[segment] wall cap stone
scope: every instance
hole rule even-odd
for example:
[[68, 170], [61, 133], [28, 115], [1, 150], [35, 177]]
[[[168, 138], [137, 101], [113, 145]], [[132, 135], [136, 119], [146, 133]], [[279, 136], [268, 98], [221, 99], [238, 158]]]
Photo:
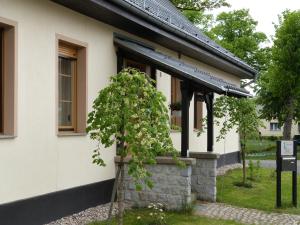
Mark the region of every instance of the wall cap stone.
[[209, 152], [189, 152], [189, 157], [199, 159], [218, 159], [220, 156], [220, 154]]
[[[159, 164], [172, 164], [176, 165], [176, 161], [172, 158], [174, 157], [164, 156], [159, 156], [161, 157], [156, 157], [156, 163]], [[196, 159], [194, 158], [177, 158], [186, 165], [195, 165], [196, 163]], [[124, 158], [124, 163], [130, 163], [128, 162], [132, 159], [130, 158], [132, 157], [128, 156]], [[115, 163], [119, 163], [120, 161], [120, 156], [115, 156], [114, 161], [115, 159]]]

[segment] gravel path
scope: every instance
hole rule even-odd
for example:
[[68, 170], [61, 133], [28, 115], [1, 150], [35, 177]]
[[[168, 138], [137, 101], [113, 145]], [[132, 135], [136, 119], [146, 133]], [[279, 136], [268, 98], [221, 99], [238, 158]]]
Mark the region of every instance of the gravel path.
[[196, 214], [202, 216], [206, 216], [208, 217], [229, 220], [233, 220], [242, 223], [246, 224], [269, 225], [293, 225], [300, 224], [300, 215], [285, 214], [273, 213], [268, 213], [254, 209], [240, 208], [225, 204], [219, 203], [198, 203], [196, 207]]
[[[93, 221], [101, 221], [106, 219], [108, 214], [109, 206], [109, 204], [103, 204], [105, 205], [101, 205], [94, 207], [90, 208], [80, 212], [67, 217], [62, 218], [58, 220], [52, 222], [46, 225], [84, 225], [89, 223]], [[114, 205], [113, 214], [114, 216], [117, 212], [116, 205]]]

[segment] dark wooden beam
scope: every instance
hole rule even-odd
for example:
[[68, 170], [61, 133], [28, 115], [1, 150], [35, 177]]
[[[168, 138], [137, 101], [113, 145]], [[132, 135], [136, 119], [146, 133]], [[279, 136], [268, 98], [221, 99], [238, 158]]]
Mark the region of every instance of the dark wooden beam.
[[193, 94], [193, 90], [191, 85], [190, 85], [188, 81], [182, 81], [181, 84], [182, 105], [181, 127], [181, 157], [186, 157], [188, 156], [189, 142], [189, 110], [190, 102], [192, 98]]
[[207, 151], [209, 152], [213, 152], [214, 138], [214, 131], [213, 114], [213, 106], [214, 94], [212, 93], [210, 93], [205, 95], [205, 101], [207, 109]]
[[118, 73], [123, 69], [124, 61], [124, 56], [122, 51], [119, 50], [116, 52], [117, 56], [117, 73]]

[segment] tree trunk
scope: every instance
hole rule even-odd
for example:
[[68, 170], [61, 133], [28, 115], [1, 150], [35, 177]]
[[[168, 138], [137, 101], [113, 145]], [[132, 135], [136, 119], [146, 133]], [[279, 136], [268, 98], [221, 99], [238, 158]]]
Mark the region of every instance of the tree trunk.
[[283, 133], [283, 139], [286, 140], [290, 140], [292, 139], [291, 134], [292, 125], [294, 114], [294, 100], [291, 98], [290, 97], [287, 101], [287, 114], [286, 118], [284, 122]]
[[245, 143], [246, 139], [244, 135], [243, 138], [243, 142], [241, 146], [241, 154], [242, 158], [243, 174], [243, 183], [245, 186], [246, 182], [246, 166], [245, 153], [246, 141]]
[[120, 166], [121, 174], [118, 187], [118, 225], [123, 225], [123, 221], [124, 207], [124, 166], [123, 157], [121, 156]]
[[121, 168], [119, 165], [118, 168], [116, 176], [114, 183], [111, 199], [110, 206], [108, 214], [107, 225], [110, 225], [111, 224], [112, 214], [113, 206], [115, 199], [116, 193], [117, 187], [118, 189], [118, 185], [121, 169]]

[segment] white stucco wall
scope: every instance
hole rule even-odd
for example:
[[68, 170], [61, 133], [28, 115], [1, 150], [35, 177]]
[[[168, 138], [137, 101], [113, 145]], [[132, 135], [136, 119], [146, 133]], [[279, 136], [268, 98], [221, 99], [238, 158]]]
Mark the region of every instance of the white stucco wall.
[[[56, 62], [55, 35], [60, 34], [88, 44], [87, 55], [88, 85], [88, 111], [91, 110], [92, 102], [99, 90], [107, 85], [109, 76], [116, 73], [116, 56], [113, 41], [113, 32], [118, 30], [46, 0], [0, 0], [0, 17], [18, 22], [18, 37], [17, 42], [18, 46], [17, 65], [18, 72], [17, 77], [18, 81], [17, 92], [18, 96], [17, 125], [17, 137], [13, 139], [0, 139], [0, 175], [1, 179], [0, 192], [0, 204], [73, 187], [114, 178], [115, 170], [113, 159], [115, 155], [115, 145], [102, 153], [107, 166], [101, 168], [92, 164], [91, 156], [96, 144], [86, 136], [80, 136], [58, 137], [56, 133], [56, 97], [55, 92], [56, 88]], [[190, 150], [197, 151], [206, 151], [206, 134], [198, 138], [193, 130], [193, 104], [191, 104], [190, 113]], [[167, 97], [169, 104], [171, 96], [171, 80], [169, 75], [157, 72], [158, 87]], [[240, 79], [183, 56], [184, 60], [198, 64], [200, 68], [238, 84]], [[238, 150], [238, 134], [232, 133], [226, 143], [226, 152]], [[172, 138], [175, 146], [180, 150], [180, 133], [172, 133]], [[223, 143], [215, 143], [216, 152], [223, 153]], [[175, 53], [160, 47], [158, 48], [176, 56]]]

